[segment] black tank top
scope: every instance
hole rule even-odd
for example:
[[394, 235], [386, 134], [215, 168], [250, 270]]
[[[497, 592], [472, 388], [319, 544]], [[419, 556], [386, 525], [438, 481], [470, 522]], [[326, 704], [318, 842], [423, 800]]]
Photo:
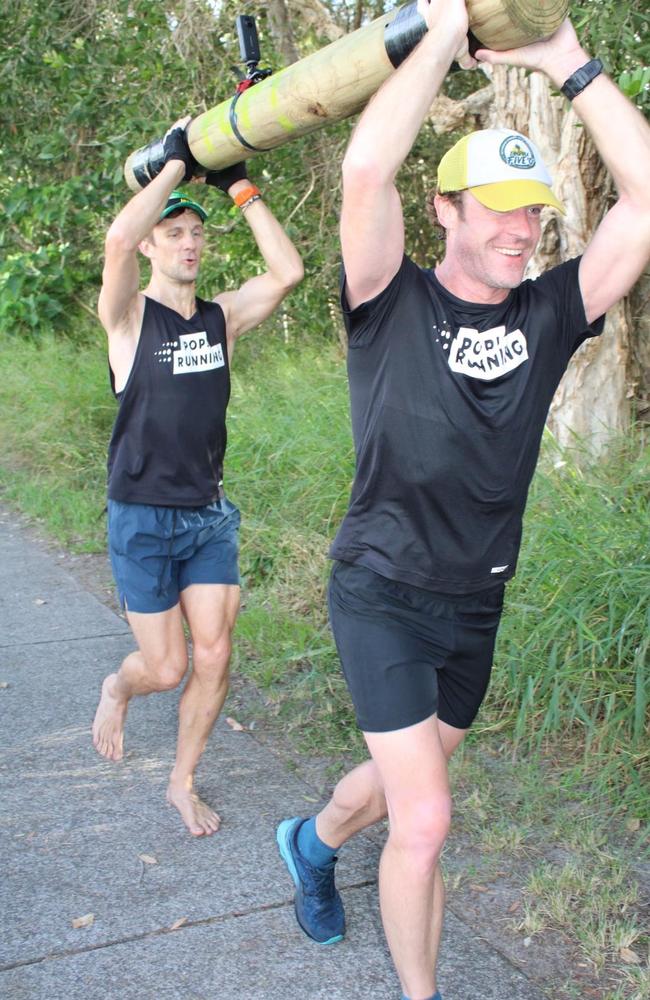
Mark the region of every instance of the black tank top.
[[[109, 447], [108, 464], [108, 497], [114, 500], [163, 506], [194, 507], [209, 504], [224, 494], [221, 483], [227, 439], [225, 417], [230, 394], [230, 379], [224, 314], [219, 305], [197, 299], [196, 313], [187, 321], [174, 310], [146, 296], [140, 337], [129, 378], [122, 392], [116, 395], [120, 404]], [[111, 385], [115, 392], [114, 374], [110, 371]]]

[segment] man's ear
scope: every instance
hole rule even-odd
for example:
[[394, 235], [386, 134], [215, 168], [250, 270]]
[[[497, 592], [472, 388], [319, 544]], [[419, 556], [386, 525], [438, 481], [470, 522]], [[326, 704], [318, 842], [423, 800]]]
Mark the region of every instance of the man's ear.
[[155, 244], [153, 237], [153, 233], [139, 243], [138, 246], [139, 251], [146, 257], [150, 259], [154, 256]]
[[451, 200], [436, 192], [433, 203], [439, 225], [446, 230], [452, 227], [458, 216], [458, 210]]

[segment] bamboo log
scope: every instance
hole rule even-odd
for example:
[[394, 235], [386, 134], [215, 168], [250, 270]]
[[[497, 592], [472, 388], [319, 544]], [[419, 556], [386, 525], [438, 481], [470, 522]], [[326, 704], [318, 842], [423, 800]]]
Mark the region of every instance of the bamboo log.
[[[223, 168], [276, 147], [326, 125], [343, 119], [361, 110], [383, 82], [414, 48], [426, 32], [426, 23], [417, 10], [416, 0], [411, 1], [359, 29], [331, 43], [315, 53], [291, 65], [198, 116], [188, 126], [187, 133], [190, 149], [198, 164], [206, 170]], [[466, 0], [471, 31], [481, 46], [502, 50], [521, 46], [550, 36], [565, 19], [569, 0]], [[124, 168], [126, 182], [133, 191], [139, 190], [160, 170], [162, 163], [162, 142], [158, 140], [129, 155]]]

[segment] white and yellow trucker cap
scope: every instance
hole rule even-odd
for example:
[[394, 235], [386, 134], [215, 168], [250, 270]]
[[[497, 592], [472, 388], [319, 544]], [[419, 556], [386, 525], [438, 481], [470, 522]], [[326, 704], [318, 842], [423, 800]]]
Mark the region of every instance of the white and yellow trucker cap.
[[438, 169], [438, 189], [441, 194], [468, 189], [477, 200], [492, 210], [505, 211], [536, 204], [550, 205], [564, 213], [563, 206], [550, 189], [552, 179], [535, 144], [523, 135], [508, 129], [486, 129], [471, 133], [459, 140], [441, 159]]

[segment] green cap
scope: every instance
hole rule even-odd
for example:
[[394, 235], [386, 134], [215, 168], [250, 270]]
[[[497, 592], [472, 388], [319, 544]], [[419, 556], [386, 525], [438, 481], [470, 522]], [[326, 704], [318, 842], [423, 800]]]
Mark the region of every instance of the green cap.
[[201, 206], [178, 190], [171, 191], [171, 193], [165, 207], [162, 211], [160, 217], [160, 222], [175, 210], [192, 210], [205, 222], [207, 218], [207, 214]]

